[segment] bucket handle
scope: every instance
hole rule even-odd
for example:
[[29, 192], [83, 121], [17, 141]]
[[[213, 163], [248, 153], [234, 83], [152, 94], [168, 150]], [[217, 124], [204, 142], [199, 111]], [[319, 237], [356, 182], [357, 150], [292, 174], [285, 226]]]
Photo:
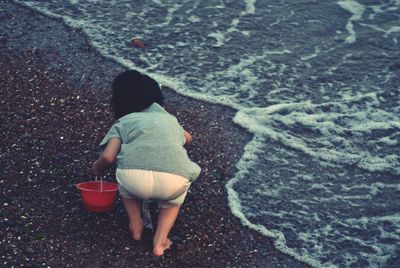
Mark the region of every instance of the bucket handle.
[[[101, 176], [100, 178], [100, 191], [102, 194], [103, 190], [103, 181]], [[97, 183], [98, 179], [98, 176], [95, 176], [95, 180]]]

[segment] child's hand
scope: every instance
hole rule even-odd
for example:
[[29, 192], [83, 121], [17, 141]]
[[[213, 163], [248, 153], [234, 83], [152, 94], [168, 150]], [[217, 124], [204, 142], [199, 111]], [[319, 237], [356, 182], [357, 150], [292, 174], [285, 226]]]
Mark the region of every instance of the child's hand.
[[192, 142], [192, 135], [188, 132], [185, 130], [184, 129], [184, 133], [185, 141], [186, 139], [185, 145], [190, 145]]
[[111, 138], [108, 142], [106, 147], [97, 160], [93, 163], [92, 167], [92, 171], [94, 175], [99, 176], [103, 174], [106, 170], [112, 166], [116, 159], [121, 145], [121, 140], [118, 138]]
[[96, 176], [101, 176], [103, 172], [103, 171], [100, 167], [98, 160], [94, 161], [94, 162], [91, 169], [92, 173]]

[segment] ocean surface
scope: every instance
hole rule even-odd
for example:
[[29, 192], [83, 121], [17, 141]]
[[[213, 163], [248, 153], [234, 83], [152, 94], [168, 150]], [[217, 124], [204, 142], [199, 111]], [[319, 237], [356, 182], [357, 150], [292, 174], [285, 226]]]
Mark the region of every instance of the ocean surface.
[[[295, 258], [316, 267], [400, 267], [400, 0], [273, 0], [221, 1], [199, 0], [174, 1], [90, 0], [54, 0], [38, 1], [14, 0], [37, 11], [56, 18], [62, 18], [67, 25], [84, 30], [92, 45], [106, 57], [113, 59], [126, 66], [145, 72], [164, 85], [171, 87], [181, 94], [232, 107], [238, 111], [233, 121], [255, 135], [237, 164], [238, 172], [228, 183], [229, 203], [233, 213], [242, 220], [243, 224], [273, 238], [278, 249]], [[145, 49], [135, 49], [130, 40], [138, 36], [144, 40]]]

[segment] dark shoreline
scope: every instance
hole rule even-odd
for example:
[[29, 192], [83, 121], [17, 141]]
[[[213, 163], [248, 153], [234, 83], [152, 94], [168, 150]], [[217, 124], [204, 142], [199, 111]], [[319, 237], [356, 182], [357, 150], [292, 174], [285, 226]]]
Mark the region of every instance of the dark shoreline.
[[[2, 26], [0, 31], [1, 85], [2, 102], [0, 114], [1, 132], [0, 184], [1, 188], [1, 229], [2, 243], [1, 265], [8, 267], [16, 266], [85, 267], [298, 267], [305, 266], [275, 249], [271, 240], [256, 232], [242, 226], [239, 220], [232, 215], [227, 204], [226, 183], [235, 173], [235, 165], [251, 135], [232, 123], [235, 110], [180, 96], [169, 89], [164, 89], [166, 109], [177, 116], [182, 125], [194, 135], [194, 144], [188, 149], [190, 157], [201, 166], [203, 171], [200, 178], [193, 185], [171, 234], [175, 247], [162, 258], [154, 258], [149, 250], [151, 243], [147, 240], [140, 244], [133, 243], [128, 234], [127, 218], [119, 199], [112, 212], [103, 215], [85, 212], [82, 208], [80, 197], [73, 185], [91, 177], [89, 169], [97, 154], [97, 145], [112, 122], [109, 106], [109, 86], [114, 76], [125, 68], [103, 57], [89, 45], [82, 32], [67, 28], [60, 20], [51, 19], [11, 2], [1, 3], [0, 19]], [[112, 181], [113, 177], [110, 171], [106, 179]]]

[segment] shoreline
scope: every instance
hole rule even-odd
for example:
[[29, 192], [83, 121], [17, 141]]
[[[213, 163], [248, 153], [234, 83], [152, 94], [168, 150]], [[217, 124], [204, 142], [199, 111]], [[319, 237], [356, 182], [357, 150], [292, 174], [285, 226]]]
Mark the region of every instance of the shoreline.
[[[73, 185], [90, 177], [89, 167], [98, 153], [97, 145], [112, 122], [109, 100], [110, 85], [114, 76], [125, 68], [117, 63], [103, 57], [90, 45], [81, 31], [69, 28], [61, 21], [38, 13], [15, 3], [2, 3], [0, 47], [2, 75], [1, 84], [3, 100], [0, 116], [2, 127], [1, 171], [2, 199], [1, 235], [6, 238], [3, 243], [2, 263], [7, 266], [29, 266], [44, 265], [52, 267], [136, 267], [151, 266], [174, 267], [231, 267], [236, 266], [307, 267], [301, 263], [275, 249], [272, 240], [241, 225], [240, 220], [233, 215], [229, 209], [225, 184], [236, 172], [235, 165], [242, 155], [244, 147], [252, 136], [231, 121], [235, 113], [233, 109], [184, 97], [167, 88], [163, 88], [166, 109], [177, 117], [180, 122], [194, 137], [193, 143], [188, 149], [189, 157], [203, 168], [199, 178], [192, 186], [171, 234], [176, 246], [162, 258], [153, 257], [149, 248], [151, 241], [136, 244], [130, 239], [127, 224], [127, 216], [119, 199], [110, 213], [102, 215], [83, 211], [79, 194]], [[105, 179], [113, 182], [113, 173], [109, 172]]]

